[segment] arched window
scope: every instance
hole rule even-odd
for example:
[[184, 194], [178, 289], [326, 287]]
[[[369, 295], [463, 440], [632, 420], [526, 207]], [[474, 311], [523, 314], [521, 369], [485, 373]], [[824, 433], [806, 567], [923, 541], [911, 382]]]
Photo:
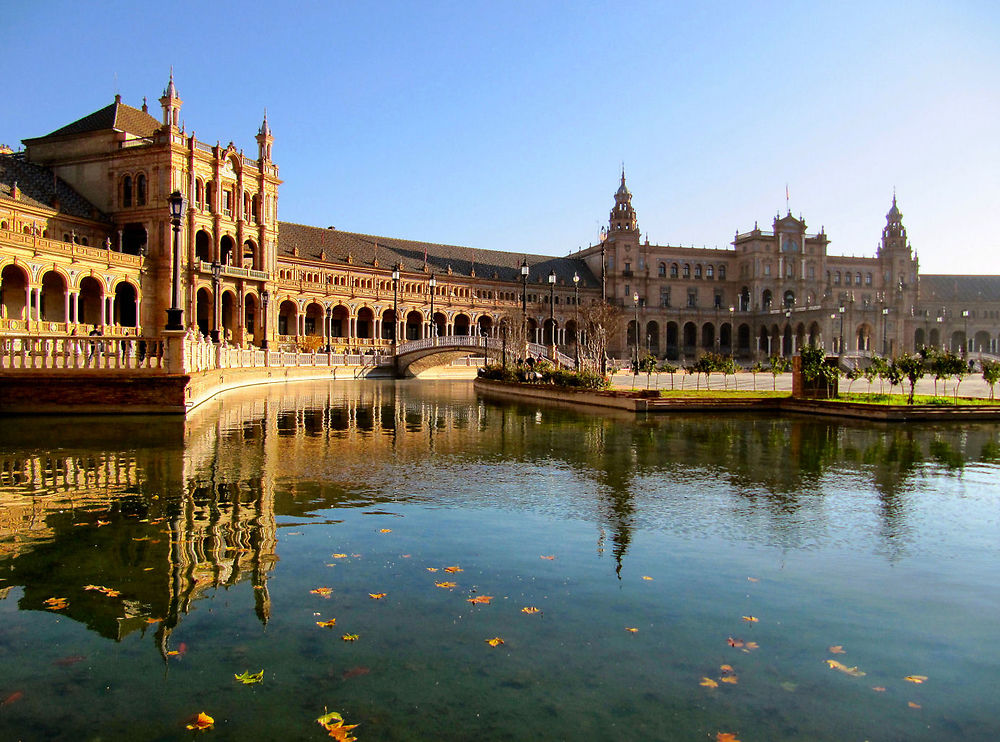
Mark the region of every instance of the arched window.
[[659, 277], [665, 277], [666, 275], [666, 266], [665, 264], [661, 262], [658, 267], [658, 273]]
[[146, 203], [146, 178], [144, 174], [141, 173], [136, 176], [136, 202], [138, 206], [144, 206]]
[[121, 201], [122, 207], [131, 207], [133, 202], [133, 197], [132, 180], [131, 176], [127, 175], [122, 179], [122, 188]]
[[841, 272], [837, 270], [834, 274], [834, 282], [833, 280], [834, 285], [840, 285], [841, 281]]
[[670, 278], [678, 278], [678, 263], [672, 263], [670, 269]]
[[721, 264], [718, 268], [718, 276], [719, 280], [726, 280], [726, 266]]
[[205, 183], [205, 206], [210, 211], [214, 211], [214, 188], [213, 183], [210, 181]]
[[860, 286], [862, 282], [861, 272], [857, 272], [855, 278], [855, 284], [856, 286]]
[[683, 277], [686, 278], [690, 278], [691, 272], [690, 265], [688, 264], [684, 264], [683, 269]]
[[697, 280], [702, 278], [702, 268], [701, 264], [696, 264], [695, 267], [695, 271], [694, 276]]
[[204, 209], [204, 183], [201, 179], [197, 179], [195, 183], [195, 203], [197, 209]]
[[714, 267], [711, 265], [706, 265], [706, 279], [710, 280], [714, 279]]
[[865, 276], [865, 284], [866, 286], [870, 286], [872, 285], [873, 277], [872, 273], [868, 272]]

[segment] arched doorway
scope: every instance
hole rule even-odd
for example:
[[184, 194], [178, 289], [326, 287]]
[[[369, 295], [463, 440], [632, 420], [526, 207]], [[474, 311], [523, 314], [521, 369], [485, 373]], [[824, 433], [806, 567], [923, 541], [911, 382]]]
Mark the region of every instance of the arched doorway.
[[258, 299], [254, 294], [247, 293], [244, 298], [244, 323], [245, 333], [252, 334], [254, 344], [259, 346], [263, 337], [262, 328], [257, 326], [258, 312]]
[[356, 325], [356, 337], [360, 339], [369, 339], [373, 338], [374, 324], [375, 319], [373, 310], [367, 307], [363, 307], [358, 310]]
[[102, 308], [104, 297], [103, 287], [99, 281], [91, 276], [87, 276], [81, 280], [78, 302], [78, 322], [93, 325], [101, 325], [102, 317]]
[[547, 346], [556, 344], [558, 329], [558, 322], [552, 318], [546, 318], [543, 325], [543, 344]]
[[232, 342], [235, 338], [237, 297], [234, 291], [227, 290], [222, 293], [221, 313], [221, 317], [222, 330], [220, 338], [228, 342]]
[[683, 354], [687, 356], [694, 355], [697, 342], [697, 326], [692, 322], [688, 322], [684, 324], [683, 333]]
[[527, 342], [539, 342], [538, 331], [538, 325], [536, 319], [529, 317], [526, 322], [527, 332]]
[[660, 347], [659, 324], [655, 321], [649, 321], [646, 326], [645, 339], [647, 350], [654, 355], [660, 356]]
[[28, 278], [26, 272], [17, 265], [6, 265], [0, 273], [0, 317], [13, 320], [25, 320], [25, 310], [27, 295]]
[[990, 334], [985, 331], [980, 331], [975, 333], [970, 350], [970, 352], [995, 352], [995, 349], [991, 346], [991, 342]]
[[701, 347], [706, 350], [713, 350], [715, 346], [715, 326], [711, 323], [707, 322], [703, 324], [701, 331]]
[[739, 325], [737, 332], [737, 346], [738, 352], [742, 355], [748, 355], [750, 352], [750, 341], [751, 333], [750, 328], [746, 323]]
[[115, 285], [113, 314], [115, 325], [132, 328], [137, 326], [137, 289], [126, 281], [122, 281]]
[[214, 305], [212, 294], [210, 290], [206, 288], [200, 288], [196, 295], [196, 322], [199, 333], [207, 336], [211, 328]]
[[493, 321], [489, 315], [481, 315], [477, 322], [480, 336], [490, 337], [492, 333]]
[[915, 350], [918, 350], [926, 345], [925, 336], [925, 332], [923, 328], [916, 328], [914, 335], [914, 340]]
[[871, 349], [872, 327], [866, 323], [865, 323], [857, 327], [856, 336], [856, 349], [859, 351], [870, 351]]
[[331, 336], [337, 338], [344, 338], [348, 336], [349, 316], [349, 311], [344, 305], [339, 305], [332, 310], [331, 327]]
[[324, 332], [325, 310], [323, 306], [316, 302], [310, 302], [306, 307], [304, 319], [304, 335], [311, 337], [324, 337]]
[[444, 314], [436, 311], [432, 319], [432, 329], [435, 337], [440, 337], [447, 334], [447, 320]]
[[221, 238], [220, 245], [220, 261], [222, 265], [232, 265], [235, 253], [235, 242], [231, 236], [226, 235]]
[[242, 267], [249, 269], [253, 269], [260, 270], [261, 263], [258, 258], [258, 254], [257, 247], [253, 240], [247, 239], [244, 243], [243, 248], [242, 263]]
[[395, 326], [396, 322], [396, 314], [394, 309], [386, 309], [382, 312], [381, 319], [381, 339], [389, 341], [393, 340], [396, 336]]
[[43, 275], [42, 280], [40, 317], [42, 321], [53, 322], [66, 322], [65, 311], [66, 282], [59, 273], [50, 270]]
[[453, 331], [455, 335], [469, 335], [470, 323], [470, 319], [467, 315], [460, 313], [455, 316], [453, 323]]
[[422, 313], [416, 310], [410, 310], [405, 317], [405, 340], [416, 340], [421, 338], [423, 323], [423, 317]]
[[679, 357], [678, 330], [678, 324], [672, 321], [667, 323], [666, 328], [666, 357], [671, 360], [675, 360]]
[[821, 330], [819, 325], [815, 321], [810, 325], [809, 332], [809, 346], [815, 348], [821, 347], [822, 343], [821, 338]]
[[733, 355], [732, 338], [732, 325], [729, 323], [722, 323], [719, 334], [720, 336], [720, 349], [723, 354], [728, 355]]
[[287, 299], [280, 304], [277, 318], [278, 322], [278, 335], [285, 336], [298, 336], [298, 307], [294, 301]]
[[206, 231], [202, 229], [197, 232], [195, 238], [195, 259], [205, 262], [211, 262], [212, 246], [212, 242], [211, 235]]

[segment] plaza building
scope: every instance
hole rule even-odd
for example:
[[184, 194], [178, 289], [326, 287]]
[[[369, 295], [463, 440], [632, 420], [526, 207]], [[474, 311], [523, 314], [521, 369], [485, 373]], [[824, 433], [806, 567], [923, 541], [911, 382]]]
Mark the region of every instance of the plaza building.
[[[151, 115], [146, 100], [133, 108], [116, 95], [113, 102], [46, 135], [23, 140], [24, 150], [0, 149], [0, 335], [83, 335], [97, 325], [105, 335], [159, 336], [173, 300], [173, 249], [178, 245], [178, 303], [190, 332], [237, 346], [278, 349], [386, 351], [396, 342], [448, 335], [499, 337], [506, 328], [527, 327], [528, 339], [572, 353], [584, 312], [604, 300], [621, 309], [623, 321], [609, 343], [611, 354], [626, 358], [637, 348], [662, 358], [687, 360], [713, 350], [747, 360], [817, 345], [832, 353], [896, 353], [930, 345], [966, 352], [997, 353], [1000, 340], [1000, 276], [922, 276], [894, 196], [875, 257], [829, 255], [826, 229], [811, 233], [803, 218], [777, 214], [769, 228], [737, 232], [730, 248], [709, 249], [653, 244], [641, 235], [624, 172], [601, 241], [564, 258], [480, 249], [349, 232], [279, 221], [280, 172], [272, 158], [275, 139], [265, 115], [255, 137], [255, 158], [231, 142], [201, 140], [181, 123], [182, 102], [172, 74], [159, 100], [160, 116]], [[185, 209], [175, 234], [167, 199], [176, 191], [185, 196]]]

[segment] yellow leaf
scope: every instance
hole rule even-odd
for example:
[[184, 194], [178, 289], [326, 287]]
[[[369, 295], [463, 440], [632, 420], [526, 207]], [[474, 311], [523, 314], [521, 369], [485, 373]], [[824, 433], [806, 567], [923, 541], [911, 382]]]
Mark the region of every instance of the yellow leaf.
[[456, 573], [461, 572], [464, 570], [458, 566], [450, 566], [444, 568], [444, 571], [448, 573]]
[[718, 732], [717, 735], [716, 742], [740, 742], [733, 733], [723, 732]]
[[742, 616], [742, 620], [746, 622], [754, 623], [759, 621], [760, 620], [756, 617], [752, 616]]
[[873, 689], [872, 690], [876, 692], [885, 692], [886, 688], [882, 686], [875, 686], [871, 688]]
[[466, 600], [473, 604], [489, 604], [493, 596], [487, 596], [479, 596], [472, 598]]
[[904, 680], [914, 683], [919, 684], [923, 683], [929, 678], [926, 676], [916, 675], [905, 676]]
[[386, 596], [386, 593], [369, 593], [370, 598], [375, 600], [379, 600]]
[[554, 560], [556, 556], [552, 555], [543, 555], [539, 557], [541, 558], [539, 559], [548, 560]]
[[923, 707], [922, 706], [911, 701], [907, 703], [909, 707], [915, 709], [920, 709]]
[[842, 654], [846, 652], [841, 645], [836, 645], [828, 648], [828, 652], [835, 654]]
[[334, 553], [331, 558], [339, 559], [343, 559], [348, 557], [349, 556], [345, 553]]
[[342, 640], [348, 642], [353, 642], [358, 640], [359, 636], [358, 634], [345, 634], [342, 636]]
[[380, 533], [391, 533], [391, 529], [383, 528], [385, 529], [380, 529]]
[[252, 674], [247, 671], [241, 674], [235, 674], [234, 679], [246, 685], [260, 683], [263, 679], [264, 673], [263, 669], [257, 673]]
[[735, 675], [728, 675], [721, 678], [721, 682], [731, 684], [738, 684], [738, 677]]
[[427, 567], [426, 570], [430, 572], [435, 572], [439, 571], [438, 568], [432, 567]]
[[752, 641], [746, 641], [744, 647], [744, 651], [754, 650], [759, 648], [759, 643]]
[[710, 688], [718, 688], [718, 683], [710, 678], [704, 677], [699, 684], [700, 686]]
[[327, 599], [333, 592], [332, 588], [328, 587], [320, 587], [315, 589], [310, 590], [310, 593], [319, 595]]
[[496, 647], [505, 643], [503, 639], [498, 636], [484, 641], [492, 647]]
[[630, 633], [638, 633], [639, 629], [635, 627], [626, 627], [625, 630]]
[[849, 667], [835, 660], [828, 660], [826, 661], [830, 668], [834, 669], [854, 677], [862, 677], [867, 674], [856, 667]]
[[326, 628], [335, 626], [336, 622], [336, 618], [325, 621], [317, 621], [315, 625], [322, 627], [326, 627]]
[[755, 583], [759, 582], [759, 578], [752, 577], [748, 576], [747, 579], [750, 582]]
[[186, 728], [190, 730], [204, 730], [210, 728], [214, 725], [214, 719], [205, 713], [200, 711], [191, 723], [186, 724]]
[[719, 667], [721, 671], [726, 673], [730, 673], [734, 672], [734, 668], [730, 665], [726, 664], [724, 664]]
[[642, 576], [642, 579], [646, 581], [651, 581], [654, 579], [650, 576]]
[[440, 582], [435, 582], [435, 585], [440, 588], [450, 589], [456, 587], [456, 583], [445, 581]]
[[531, 606], [533, 607], [525, 607], [521, 609], [521, 612], [527, 614], [535, 614], [540, 612], [539, 608]]

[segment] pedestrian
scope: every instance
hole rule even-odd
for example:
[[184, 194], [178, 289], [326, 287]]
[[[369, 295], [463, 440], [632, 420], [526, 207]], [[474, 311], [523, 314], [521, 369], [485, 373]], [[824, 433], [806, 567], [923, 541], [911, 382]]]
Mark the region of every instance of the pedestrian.
[[[90, 342], [88, 361], [93, 360], [97, 353], [102, 350], [100, 341], [92, 340]], [[93, 328], [88, 334], [89, 337], [94, 338], [103, 336], [103, 332], [101, 327], [95, 324]]]

